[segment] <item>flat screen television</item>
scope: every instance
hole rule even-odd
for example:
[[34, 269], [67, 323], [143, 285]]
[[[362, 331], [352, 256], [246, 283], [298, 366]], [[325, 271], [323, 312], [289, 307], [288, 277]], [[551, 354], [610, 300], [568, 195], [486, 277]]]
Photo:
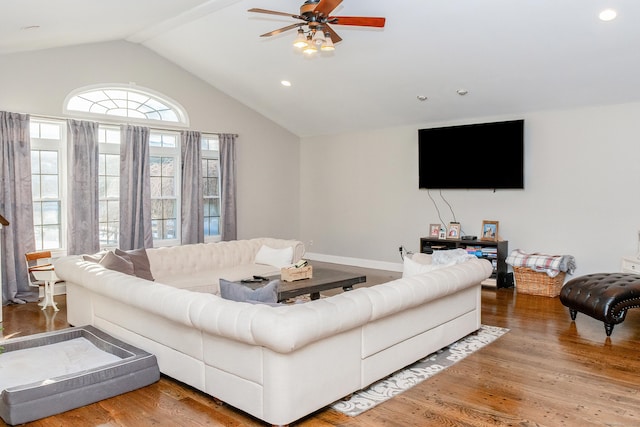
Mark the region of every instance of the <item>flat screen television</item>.
[[507, 121], [423, 129], [418, 130], [419, 158], [419, 188], [424, 189], [524, 189], [524, 120]]

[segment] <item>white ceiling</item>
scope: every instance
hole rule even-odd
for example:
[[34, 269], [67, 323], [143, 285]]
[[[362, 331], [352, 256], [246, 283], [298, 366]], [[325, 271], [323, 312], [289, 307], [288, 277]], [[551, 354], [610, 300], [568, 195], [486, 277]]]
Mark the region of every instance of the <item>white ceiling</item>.
[[[414, 124], [461, 121], [490, 116], [515, 116], [532, 111], [640, 101], [640, 0], [345, 0], [331, 15], [387, 17], [385, 29], [333, 26], [343, 40], [332, 55], [306, 58], [292, 47], [295, 29], [267, 39], [258, 36], [297, 21], [292, 18], [246, 12], [253, 7], [297, 14], [303, 0], [119, 0], [99, 1], [73, 0], [3, 0], [0, 4], [0, 54], [120, 39], [141, 43], [300, 136], [306, 136]], [[598, 20], [598, 12], [609, 7], [618, 10], [618, 18], [610, 23]], [[288, 89], [279, 83], [285, 78], [293, 84]], [[466, 96], [457, 95], [457, 89], [469, 90]], [[429, 97], [427, 101], [417, 101], [418, 94]], [[22, 29], [34, 25], [41, 27], [29, 30]]]

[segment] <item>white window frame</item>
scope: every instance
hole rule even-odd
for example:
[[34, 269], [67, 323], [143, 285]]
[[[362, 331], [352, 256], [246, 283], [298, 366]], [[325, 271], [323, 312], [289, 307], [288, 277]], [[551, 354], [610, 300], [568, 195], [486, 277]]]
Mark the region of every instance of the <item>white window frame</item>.
[[[116, 155], [120, 158], [120, 140], [118, 137], [118, 143], [108, 142], [99, 142], [99, 155]], [[102, 134], [102, 132], [115, 131], [120, 135], [120, 127], [115, 125], [99, 124], [99, 133]], [[115, 245], [108, 244], [106, 245], [100, 245], [100, 249], [113, 249], [119, 246], [119, 232], [117, 242]], [[100, 199], [98, 194], [99, 201], [104, 200], [114, 200], [109, 198], [104, 199]], [[120, 204], [120, 195], [118, 191], [118, 201]], [[118, 224], [121, 222], [119, 217]], [[119, 224], [118, 229], [119, 231]]]
[[[67, 253], [68, 245], [67, 238], [68, 222], [67, 213], [68, 209], [67, 202], [67, 178], [68, 174], [67, 159], [67, 132], [66, 121], [62, 120], [46, 119], [31, 116], [30, 119], [30, 124], [45, 124], [58, 126], [60, 129], [60, 140], [39, 138], [32, 136], [30, 138], [30, 151], [58, 151], [58, 191], [60, 206], [60, 236], [61, 248], [45, 249], [51, 251], [53, 257], [65, 256]], [[47, 199], [39, 199], [38, 201], [43, 200]]]
[[[65, 115], [109, 122], [116, 124], [129, 123], [143, 124], [152, 127], [161, 124], [163, 127], [168, 126], [179, 128], [187, 128], [189, 125], [189, 117], [184, 108], [176, 101], [163, 94], [157, 92], [151, 89], [131, 84], [106, 83], [102, 84], [92, 85], [79, 88], [68, 94], [63, 103], [63, 111]], [[129, 93], [133, 97], [144, 96], [163, 104], [170, 108], [177, 115], [177, 121], [170, 121], [159, 119], [133, 117], [129, 116], [129, 111], [124, 115], [115, 115], [89, 111], [89, 105], [84, 110], [78, 109], [71, 109], [70, 106], [76, 97], [104, 90], [125, 92], [126, 99], [129, 99]], [[128, 109], [126, 105], [122, 105], [120, 110], [129, 110], [134, 111], [134, 106]]]
[[[209, 160], [216, 160], [218, 165], [218, 174], [220, 174], [220, 161], [219, 144], [218, 146], [218, 150], [205, 150], [204, 147], [201, 151], [201, 158]], [[219, 223], [219, 234], [215, 235], [205, 235], [203, 240], [207, 243], [213, 242], [217, 242], [221, 241], [220, 226], [220, 220]], [[221, 209], [221, 199], [220, 176], [218, 176], [218, 196], [220, 211]], [[202, 134], [201, 139], [209, 139], [218, 135], [208, 134]], [[204, 211], [203, 213], [203, 219], [204, 217]], [[204, 170], [203, 173], [204, 176]]]
[[[176, 237], [172, 239], [159, 239], [153, 238], [153, 247], [170, 246], [181, 245], [181, 212], [182, 194], [181, 171], [181, 142], [180, 133], [172, 131], [155, 129], [151, 128], [149, 134], [156, 134], [169, 135], [175, 138], [175, 147], [157, 147], [149, 145], [149, 157], [172, 157], [174, 160], [175, 175], [174, 176], [176, 211]], [[165, 199], [174, 199], [172, 196]], [[162, 196], [160, 199], [164, 199]]]

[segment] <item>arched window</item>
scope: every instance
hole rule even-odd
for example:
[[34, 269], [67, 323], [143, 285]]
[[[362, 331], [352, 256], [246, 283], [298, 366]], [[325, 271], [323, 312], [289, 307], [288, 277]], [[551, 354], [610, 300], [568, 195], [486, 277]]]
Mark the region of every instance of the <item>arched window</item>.
[[133, 121], [148, 122], [162, 122], [175, 125], [188, 126], [188, 118], [184, 109], [176, 102], [162, 95], [134, 86], [103, 85], [98, 87], [82, 88], [71, 93], [65, 101], [64, 109], [65, 113], [76, 115], [80, 112], [89, 115], [112, 116], [113, 119], [122, 118]]

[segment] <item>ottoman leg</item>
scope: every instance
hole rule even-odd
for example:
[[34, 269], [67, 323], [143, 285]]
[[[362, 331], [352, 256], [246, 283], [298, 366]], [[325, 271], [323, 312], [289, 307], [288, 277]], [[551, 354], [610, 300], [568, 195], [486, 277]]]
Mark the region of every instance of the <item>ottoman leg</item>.
[[577, 315], [577, 310], [575, 309], [569, 309], [571, 318], [573, 320], [575, 320]]
[[613, 330], [614, 326], [614, 324], [606, 323], [604, 324], [606, 333], [607, 336], [610, 336]]

